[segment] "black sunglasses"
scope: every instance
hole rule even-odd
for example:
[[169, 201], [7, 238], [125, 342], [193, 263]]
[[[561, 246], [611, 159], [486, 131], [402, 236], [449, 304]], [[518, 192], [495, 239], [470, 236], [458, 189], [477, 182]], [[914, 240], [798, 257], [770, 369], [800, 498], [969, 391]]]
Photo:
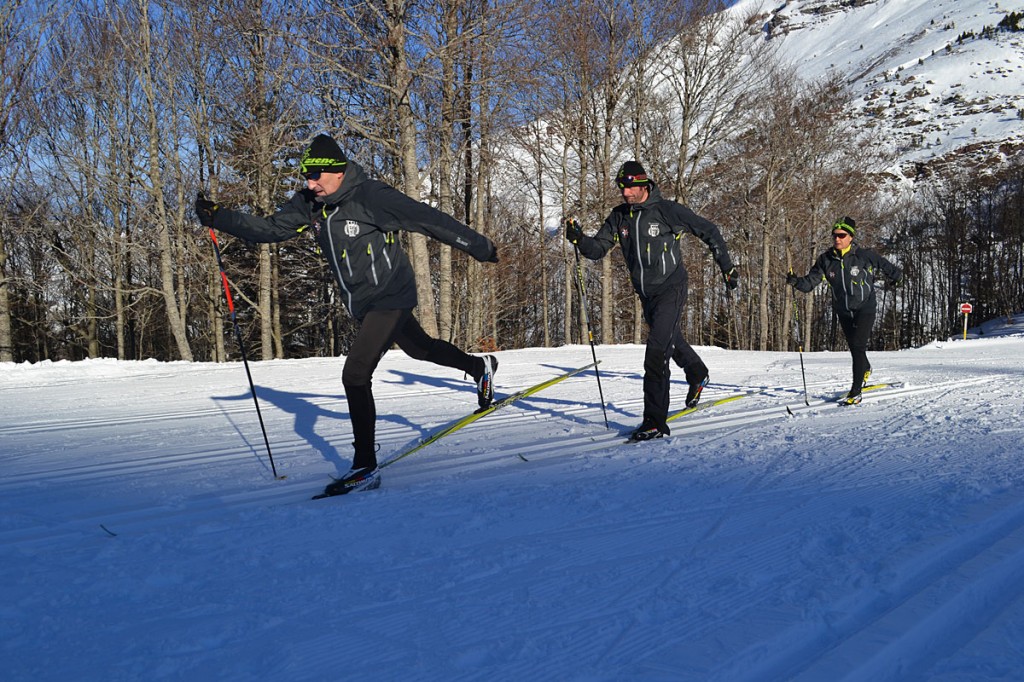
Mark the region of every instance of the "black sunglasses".
[[302, 176], [308, 181], [318, 181], [322, 175], [322, 171], [315, 171], [313, 172], [306, 173]]
[[833, 232], [832, 234], [833, 238], [839, 238], [844, 239], [850, 236], [848, 233], [844, 232]]

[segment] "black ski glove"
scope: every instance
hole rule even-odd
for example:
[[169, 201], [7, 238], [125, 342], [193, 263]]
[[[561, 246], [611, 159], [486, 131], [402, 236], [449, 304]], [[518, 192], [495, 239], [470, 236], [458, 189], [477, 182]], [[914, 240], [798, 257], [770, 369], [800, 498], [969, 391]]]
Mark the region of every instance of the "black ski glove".
[[727, 272], [723, 272], [724, 281], [729, 290], [734, 290], [738, 288], [739, 284], [739, 273], [735, 267], [731, 267]]
[[208, 200], [201, 191], [197, 196], [194, 206], [194, 209], [200, 223], [206, 227], [212, 227], [216, 215], [219, 210], [219, 206], [214, 202]]
[[485, 262], [495, 263], [499, 262], [498, 252], [496, 246], [492, 246], [492, 250]]
[[795, 273], [791, 272], [786, 276], [786, 283], [791, 286], [795, 287], [798, 281], [798, 277]]
[[565, 220], [565, 235], [567, 240], [574, 244], [578, 244], [584, 235], [581, 227], [578, 221], [574, 218], [569, 218]]

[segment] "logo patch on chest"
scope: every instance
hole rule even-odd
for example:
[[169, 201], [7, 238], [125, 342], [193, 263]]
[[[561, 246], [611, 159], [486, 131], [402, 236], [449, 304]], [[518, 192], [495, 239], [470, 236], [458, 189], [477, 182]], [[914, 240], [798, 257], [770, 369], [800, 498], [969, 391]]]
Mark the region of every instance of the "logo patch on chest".
[[356, 221], [350, 220], [346, 220], [344, 227], [344, 232], [346, 236], [351, 237], [355, 237], [359, 235], [360, 231], [359, 225]]
[[861, 273], [861, 269], [857, 266], [855, 266], [851, 268], [850, 272], [852, 277], [859, 277]]
[[654, 238], [660, 236], [660, 225], [657, 223], [651, 223], [648, 228], [648, 233], [650, 237]]

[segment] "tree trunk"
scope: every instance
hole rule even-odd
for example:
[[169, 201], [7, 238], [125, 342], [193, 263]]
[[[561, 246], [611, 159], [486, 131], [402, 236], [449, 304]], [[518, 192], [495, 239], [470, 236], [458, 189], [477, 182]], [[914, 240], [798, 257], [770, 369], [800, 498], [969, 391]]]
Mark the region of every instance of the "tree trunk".
[[450, 342], [454, 342], [453, 308], [453, 297], [452, 293], [454, 285], [453, 274], [452, 249], [446, 245], [441, 245], [439, 257], [439, 302], [440, 306], [439, 315], [440, 327], [439, 332], [440, 338]]
[[[469, 298], [469, 323], [467, 331], [468, 342], [473, 349], [478, 348], [486, 335], [485, 331], [487, 321], [485, 313], [488, 301], [487, 288], [481, 264], [471, 258], [468, 265], [469, 276], [468, 290]], [[483, 225], [485, 212], [485, 197], [482, 188], [485, 181], [485, 158], [481, 149], [475, 173], [476, 187], [473, 203], [473, 225]]]
[[271, 273], [272, 309], [272, 334], [274, 342], [274, 358], [281, 359], [285, 358], [285, 353], [282, 323], [282, 309], [280, 257], [279, 249], [272, 245], [271, 250], [271, 258], [272, 266]]
[[261, 359], [266, 360], [273, 359], [273, 308], [272, 301], [273, 285], [271, 254], [271, 244], [260, 244], [259, 253], [259, 278], [258, 282], [259, 292], [258, 303], [259, 309], [260, 329]]
[[[563, 317], [563, 344], [570, 344], [572, 340], [572, 328], [573, 324], [572, 305], [573, 297], [572, 276], [570, 272], [570, 257], [569, 252], [571, 248], [566, 239], [559, 239], [561, 246], [563, 273]], [[570, 211], [568, 196], [568, 159], [569, 145], [563, 143], [560, 166], [561, 207], [563, 219], [571, 216], [578, 217], [574, 211]]]
[[219, 273], [219, 269], [215, 268], [210, 271], [208, 287], [208, 319], [212, 320], [212, 341], [213, 353], [212, 361], [217, 362], [225, 362], [227, 358], [224, 337], [224, 321], [219, 309], [218, 302], [223, 295], [222, 288], [222, 283]]
[[[391, 7], [389, 27], [391, 34], [390, 46], [393, 51], [394, 87], [398, 134], [398, 145], [402, 176], [402, 190], [416, 201], [421, 201], [421, 187], [417, 151], [417, 132], [410, 96], [413, 75], [408, 64], [406, 48], [407, 32], [400, 18], [405, 12], [405, 2], [398, 0]], [[431, 270], [428, 245], [426, 236], [418, 233], [408, 233], [410, 257], [415, 274], [418, 302], [417, 318], [426, 333], [435, 339], [439, 334], [431, 278]]]
[[147, 131], [148, 170], [150, 181], [150, 193], [155, 205], [154, 215], [159, 251], [160, 290], [163, 297], [169, 328], [181, 360], [192, 361], [193, 357], [186, 329], [184, 310], [178, 306], [178, 293], [175, 287], [175, 251], [173, 247], [171, 217], [164, 198], [164, 183], [161, 168], [160, 136], [161, 126], [157, 110], [157, 96], [155, 79], [152, 72], [152, 66], [155, 59], [151, 40], [148, 2], [139, 2], [141, 17], [139, 31], [142, 53], [140, 84], [144, 94]]
[[100, 355], [100, 347], [98, 335], [98, 318], [97, 287], [91, 283], [87, 288], [85, 303], [85, 324], [87, 347], [87, 354], [90, 359], [97, 359]]
[[761, 250], [760, 281], [758, 290], [759, 302], [759, 328], [758, 349], [762, 351], [768, 350], [769, 328], [769, 307], [768, 302], [770, 293], [769, 288], [769, 275], [771, 248], [768, 226], [763, 226], [761, 232]]
[[9, 295], [9, 280], [7, 276], [7, 252], [2, 228], [0, 228], [0, 362], [14, 362], [11, 316], [11, 309]]
[[[549, 318], [549, 303], [548, 282], [549, 282], [547, 253], [548, 249], [545, 225], [546, 221], [543, 183], [539, 187], [538, 197], [539, 212], [538, 216], [539, 226], [540, 264], [541, 285], [542, 341], [543, 347], [550, 347]], [[540, 168], [540, 159], [538, 155], [538, 168]]]

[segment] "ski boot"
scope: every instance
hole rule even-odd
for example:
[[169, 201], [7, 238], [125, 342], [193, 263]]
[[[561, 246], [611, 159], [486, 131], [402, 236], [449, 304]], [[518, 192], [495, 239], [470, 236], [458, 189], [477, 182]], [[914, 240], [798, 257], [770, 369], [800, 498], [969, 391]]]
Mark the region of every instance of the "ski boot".
[[698, 405], [703, 388], [709, 383], [709, 377], [706, 373], [697, 383], [690, 382], [685, 404], [686, 408], [694, 408]]
[[373, 490], [379, 488], [381, 484], [381, 475], [379, 466], [354, 468], [341, 477], [328, 484], [322, 494], [312, 499], [348, 494], [347, 493]]
[[479, 408], [481, 410], [485, 409], [490, 406], [494, 399], [493, 378], [498, 366], [498, 360], [492, 355], [487, 355], [482, 358], [484, 368], [483, 372], [477, 380], [477, 392]]
[[629, 441], [635, 442], [639, 442], [651, 440], [662, 437], [670, 433], [667, 427], [663, 430], [651, 419], [645, 418], [639, 427], [638, 427], [629, 435]]
[[862, 396], [860, 392], [851, 391], [848, 395], [838, 400], [838, 404], [842, 406], [850, 406], [860, 404], [862, 401]]

